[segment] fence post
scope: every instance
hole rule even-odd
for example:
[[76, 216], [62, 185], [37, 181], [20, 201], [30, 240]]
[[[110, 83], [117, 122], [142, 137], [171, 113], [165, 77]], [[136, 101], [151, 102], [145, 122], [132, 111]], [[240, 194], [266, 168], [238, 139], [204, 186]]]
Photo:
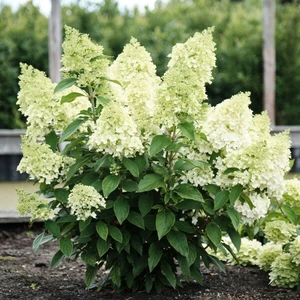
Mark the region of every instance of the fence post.
[[61, 67], [61, 56], [62, 52], [61, 48], [62, 40], [61, 17], [61, 13], [60, 0], [51, 0], [51, 13], [49, 21], [49, 72], [50, 78], [53, 82], [58, 83], [61, 79], [61, 75], [60, 71]]
[[264, 109], [267, 110], [272, 125], [275, 125], [275, 72], [276, 67], [275, 54], [275, 0], [264, 0], [263, 3], [263, 50], [264, 72]]

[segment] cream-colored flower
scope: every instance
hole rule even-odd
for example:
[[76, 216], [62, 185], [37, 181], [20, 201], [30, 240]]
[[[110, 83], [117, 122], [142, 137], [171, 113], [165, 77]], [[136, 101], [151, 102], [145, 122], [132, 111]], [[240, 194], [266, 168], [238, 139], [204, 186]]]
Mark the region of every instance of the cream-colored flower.
[[55, 212], [47, 206], [48, 202], [46, 199], [35, 193], [33, 194], [30, 193], [20, 189], [16, 189], [17, 193], [19, 197], [18, 200], [18, 204], [17, 208], [20, 213], [21, 216], [26, 216], [31, 215], [31, 221], [37, 220], [44, 220], [53, 219], [55, 216]]
[[21, 149], [22, 147], [23, 156], [17, 168], [18, 171], [22, 173], [27, 173], [31, 179], [35, 179], [39, 182], [49, 184], [54, 181], [58, 181], [60, 182], [64, 180], [70, 165], [74, 163], [75, 159], [62, 155], [61, 153], [52, 151], [49, 145], [37, 142], [26, 137], [22, 137], [22, 142]]
[[259, 194], [255, 192], [251, 192], [253, 193], [248, 194], [248, 196], [254, 206], [251, 210], [250, 206], [246, 202], [242, 203], [239, 199], [235, 202], [234, 207], [241, 215], [242, 222], [250, 225], [254, 223], [254, 221], [258, 220], [266, 216], [267, 213], [270, 205], [270, 200], [268, 196], [264, 194]]
[[296, 234], [297, 227], [294, 225], [290, 223], [286, 222], [282, 220], [273, 220], [275, 221], [270, 221], [266, 223], [265, 227], [263, 230], [264, 233], [266, 238], [270, 241], [283, 244], [288, 243], [292, 237], [292, 236]]
[[300, 208], [300, 180], [296, 178], [292, 179], [290, 179], [285, 181], [285, 188], [286, 186], [285, 194], [287, 194], [287, 198], [286, 196], [282, 201], [283, 201], [288, 205], [294, 207]]
[[104, 198], [101, 194], [100, 195], [94, 187], [81, 184], [76, 184], [71, 191], [68, 198], [68, 202], [67, 206], [71, 208], [71, 214], [76, 216], [78, 220], [84, 220], [88, 219], [91, 215], [92, 218], [96, 218], [96, 213], [107, 206]]
[[106, 84], [108, 82], [102, 79], [107, 76], [110, 61], [103, 54], [103, 47], [92, 42], [87, 34], [81, 34], [77, 30], [67, 26], [65, 26], [65, 39], [62, 45], [63, 51], [62, 61], [63, 65], [62, 71], [64, 78], [78, 78], [77, 85], [84, 87], [90, 86], [96, 89], [102, 84]]
[[277, 256], [281, 255], [283, 251], [282, 250], [282, 245], [271, 242], [268, 243], [262, 246], [261, 250], [258, 254], [258, 259], [257, 263], [260, 268], [267, 272], [271, 270], [271, 265]]
[[139, 139], [140, 134], [137, 129], [136, 125], [128, 112], [127, 108], [122, 106], [118, 103], [111, 101], [103, 108], [101, 115], [97, 121], [95, 130], [88, 142], [88, 146], [95, 151], [110, 154], [116, 157], [133, 157], [139, 153], [143, 153], [144, 149], [140, 137]]
[[[243, 237], [241, 240], [241, 246], [239, 251], [237, 252], [235, 248], [234, 251], [238, 260], [238, 264], [245, 266], [248, 265], [257, 265], [257, 259], [262, 247], [261, 243], [255, 239], [251, 240], [247, 237]], [[228, 261], [232, 264], [237, 264], [237, 262], [232, 256], [228, 256]]]
[[214, 151], [218, 151], [224, 149], [228, 152], [240, 149], [251, 144], [251, 138], [249, 134], [249, 129], [252, 122], [252, 112], [248, 107], [251, 102], [250, 99], [250, 93], [240, 93], [229, 99], [225, 100], [216, 106], [211, 108], [208, 114], [207, 118], [202, 127], [202, 132], [205, 134], [212, 145]]
[[274, 261], [271, 265], [271, 272], [269, 273], [270, 283], [272, 286], [276, 286], [286, 288], [292, 288], [298, 285], [300, 278], [300, 268], [296, 266], [296, 265], [292, 263], [292, 258], [291, 254], [287, 253], [282, 253], [282, 254], [276, 257]]
[[299, 268], [300, 266], [300, 235], [298, 235], [291, 244], [289, 250], [292, 256], [292, 262], [296, 264]]
[[205, 84], [211, 82], [212, 76], [212, 70], [215, 66], [216, 57], [214, 52], [215, 48], [215, 44], [212, 38], [212, 28], [199, 33], [197, 33], [183, 44], [178, 44], [174, 46], [170, 55], [171, 59], [168, 65], [169, 68], [163, 77], [163, 81], [158, 90], [157, 97], [157, 104], [155, 108], [154, 116], [156, 120], [155, 124], [162, 124], [165, 128], [169, 128], [180, 123], [180, 116], [190, 115], [194, 120], [200, 113], [202, 108], [202, 102], [207, 98]]

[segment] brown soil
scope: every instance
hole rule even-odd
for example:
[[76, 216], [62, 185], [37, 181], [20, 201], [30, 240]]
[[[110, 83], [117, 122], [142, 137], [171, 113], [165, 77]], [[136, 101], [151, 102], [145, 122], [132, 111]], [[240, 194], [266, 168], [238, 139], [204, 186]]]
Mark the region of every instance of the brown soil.
[[84, 275], [85, 265], [80, 261], [64, 261], [55, 269], [50, 269], [49, 264], [53, 254], [57, 249], [57, 244], [45, 244], [38, 252], [33, 252], [31, 246], [35, 236], [42, 231], [41, 225], [32, 227], [25, 225], [7, 224], [0, 226], [0, 299], [45, 300], [83, 300], [116, 299], [138, 300], [151, 299], [167, 300], [184, 299], [244, 299], [300, 299], [300, 291], [276, 288], [268, 286], [268, 275], [264, 272], [255, 267], [226, 266], [227, 270], [226, 275], [215, 269], [208, 270], [203, 268], [202, 272], [204, 280], [204, 286], [193, 284], [186, 285], [183, 289], [176, 290], [166, 289], [161, 295], [153, 294], [149, 295], [143, 292], [115, 294], [110, 290], [103, 290], [99, 292], [95, 290], [85, 290]]

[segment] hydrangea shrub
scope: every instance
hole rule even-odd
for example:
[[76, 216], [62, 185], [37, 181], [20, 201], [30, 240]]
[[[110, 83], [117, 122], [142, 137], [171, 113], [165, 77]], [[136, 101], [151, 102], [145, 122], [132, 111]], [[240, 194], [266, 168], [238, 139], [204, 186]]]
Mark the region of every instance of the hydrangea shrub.
[[[300, 291], [300, 230], [299, 226], [300, 222], [300, 200], [299, 193], [300, 181], [297, 178], [284, 180], [285, 191], [280, 200], [275, 199], [271, 199], [271, 204], [267, 214], [264, 218], [255, 222], [250, 226], [245, 224], [240, 226], [239, 231], [242, 235], [247, 235], [250, 237], [242, 237], [240, 249], [234, 250], [231, 254], [225, 255], [219, 249], [214, 253], [211, 249], [209, 252], [216, 255], [220, 260], [231, 264], [250, 265], [256, 266], [269, 273], [270, 285], [285, 288], [295, 288]], [[228, 241], [229, 236], [224, 236], [223, 241], [227, 240], [227, 244], [230, 245], [230, 241]]]
[[[115, 291], [143, 289], [160, 292], [166, 285], [175, 288], [192, 280], [202, 284], [200, 263], [213, 264], [225, 271], [224, 264], [209, 250], [226, 252], [240, 249], [241, 239], [238, 230], [241, 224], [252, 224], [266, 216], [271, 199], [280, 200], [285, 192], [284, 175], [289, 170], [290, 144], [288, 132], [270, 136], [270, 120], [265, 112], [255, 116], [249, 108], [250, 93], [240, 93], [214, 107], [207, 103], [205, 86], [212, 81], [212, 71], [216, 62], [211, 28], [196, 34], [184, 43], [175, 45], [172, 51], [167, 71], [162, 78], [158, 77], [150, 56], [134, 37], [114, 61], [103, 54], [103, 48], [91, 42], [87, 35], [66, 26], [66, 36], [63, 46], [63, 80], [55, 85], [43, 73], [25, 64], [21, 65], [19, 104], [21, 112], [27, 117], [27, 132], [22, 141], [23, 157], [18, 168], [20, 172], [26, 172], [40, 187], [34, 195], [18, 190], [20, 214], [32, 214], [32, 218], [45, 220], [45, 231], [35, 239], [33, 246], [35, 250], [44, 242], [57, 241], [59, 247], [50, 264], [54, 268], [65, 257], [80, 258], [86, 263], [86, 286], [94, 286], [99, 270], [107, 270], [96, 285], [109, 284]], [[221, 239], [226, 234], [230, 242]]]

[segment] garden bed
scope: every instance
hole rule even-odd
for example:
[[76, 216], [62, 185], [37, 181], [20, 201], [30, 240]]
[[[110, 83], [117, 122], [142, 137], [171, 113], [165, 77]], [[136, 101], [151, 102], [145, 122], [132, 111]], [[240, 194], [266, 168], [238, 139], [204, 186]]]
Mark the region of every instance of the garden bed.
[[76, 261], [69, 260], [62, 263], [56, 268], [51, 270], [49, 266], [52, 256], [57, 250], [58, 246], [54, 243], [43, 245], [39, 251], [33, 252], [31, 246], [35, 236], [42, 231], [42, 227], [38, 224], [32, 227], [25, 224], [7, 224], [0, 226], [0, 299], [45, 300], [71, 300], [128, 299], [134, 300], [153, 299], [266, 299], [300, 299], [300, 292], [293, 290], [275, 288], [268, 285], [268, 275], [264, 272], [255, 267], [226, 266], [227, 271], [226, 275], [215, 269], [208, 270], [203, 268], [202, 272], [204, 281], [204, 287], [194, 284], [185, 285], [183, 289], [174, 290], [165, 289], [161, 295], [153, 294], [149, 295], [143, 292], [115, 294], [110, 290], [85, 290], [84, 279], [85, 266], [80, 260]]

